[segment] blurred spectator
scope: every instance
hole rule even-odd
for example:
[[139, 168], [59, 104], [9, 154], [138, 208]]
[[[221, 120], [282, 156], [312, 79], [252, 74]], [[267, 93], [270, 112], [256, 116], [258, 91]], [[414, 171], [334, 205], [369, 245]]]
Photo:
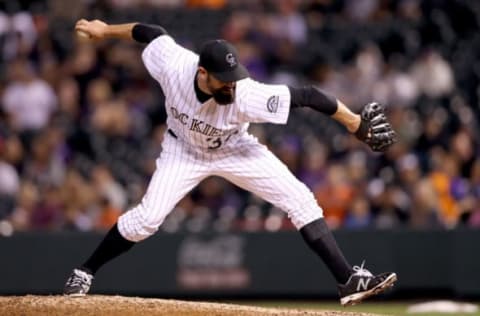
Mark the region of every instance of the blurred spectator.
[[344, 168], [339, 164], [333, 164], [328, 168], [325, 182], [316, 189], [315, 194], [317, 200], [324, 211], [324, 215], [327, 222], [332, 229], [335, 229], [341, 226], [346, 216], [348, 206], [349, 206], [353, 199], [355, 191], [351, 184]]
[[33, 182], [42, 186], [61, 186], [64, 180], [65, 168], [65, 158], [62, 151], [63, 139], [64, 137], [61, 130], [53, 128], [49, 128], [34, 136], [31, 145], [31, 153], [25, 161], [24, 170], [24, 176], [33, 181]]
[[472, 227], [480, 228], [480, 203], [478, 203], [480, 200], [480, 159], [477, 159], [472, 169], [472, 173], [470, 178], [471, 184], [471, 193], [473, 197], [472, 201], [474, 204], [472, 208], [472, 213], [470, 216], [468, 224]]
[[395, 65], [389, 65], [383, 75], [382, 80], [377, 81], [372, 89], [372, 93], [376, 99], [386, 104], [393, 104], [397, 106], [411, 106], [416, 100], [420, 92], [418, 84], [412, 76], [405, 72], [400, 71]]
[[370, 210], [368, 202], [365, 198], [357, 197], [353, 201], [344, 222], [344, 227], [347, 228], [354, 229], [367, 228], [371, 226], [373, 219], [373, 215]]
[[434, 169], [430, 175], [430, 176], [436, 196], [431, 196], [436, 198], [439, 202], [438, 208], [440, 218], [446, 227], [454, 227], [458, 222], [460, 214], [459, 206], [452, 194], [453, 193], [452, 188], [454, 182], [457, 178], [459, 173], [458, 161], [449, 153], [444, 153], [439, 160], [438, 165], [434, 166]]
[[11, 214], [14, 208], [15, 204], [15, 199], [17, 194], [19, 190], [20, 182], [19, 176], [17, 170], [11, 165], [5, 161], [0, 158], [0, 219], [4, 218]]
[[378, 0], [350, 0], [345, 2], [345, 13], [347, 17], [355, 21], [359, 21], [366, 20], [373, 16], [377, 9], [379, 9], [380, 1]]
[[127, 136], [131, 125], [131, 121], [128, 112], [126, 103], [122, 99], [117, 99], [102, 103], [94, 109], [91, 118], [91, 124], [94, 129], [99, 132], [108, 136]]
[[98, 165], [91, 171], [92, 183], [95, 189], [96, 193], [103, 197], [102, 200], [102, 206], [111, 205], [111, 207], [120, 210], [124, 210], [127, 206], [127, 200], [125, 191], [120, 184], [116, 182], [112, 175], [110, 171], [106, 166], [102, 165]]
[[325, 145], [318, 142], [311, 143], [313, 144], [309, 144], [306, 151], [301, 158], [301, 169], [298, 176], [300, 180], [304, 183], [314, 192], [318, 187], [325, 180], [327, 164], [328, 154], [328, 150]]
[[32, 64], [25, 60], [19, 59], [11, 63], [9, 67], [10, 82], [6, 87], [2, 100], [4, 110], [10, 115], [11, 125], [16, 131], [23, 132], [34, 132], [44, 127], [48, 124], [50, 117], [57, 105], [56, 96], [52, 88], [44, 81], [37, 77]]
[[299, 7], [302, 1], [296, 0], [280, 0], [274, 2], [277, 8], [279, 14], [272, 16], [272, 26], [271, 30], [272, 34], [275, 38], [282, 39], [282, 38], [295, 45], [303, 44], [306, 40], [307, 32], [306, 24], [304, 16], [299, 13]]
[[105, 198], [101, 198], [99, 205], [100, 209], [99, 210], [99, 214], [95, 224], [95, 229], [103, 231], [107, 231], [116, 223], [118, 218], [122, 214], [122, 210], [111, 203], [107, 197], [103, 197]]
[[53, 186], [47, 187], [41, 191], [38, 203], [31, 214], [30, 220], [30, 224], [32, 229], [40, 229], [57, 230], [63, 227], [63, 204], [61, 198], [61, 193], [59, 189]]
[[442, 223], [439, 218], [439, 211], [437, 204], [438, 199], [434, 190], [429, 180], [424, 179], [415, 184], [414, 188], [413, 201], [411, 209], [410, 226], [419, 229], [441, 227]]
[[432, 98], [437, 98], [446, 95], [452, 91], [454, 87], [454, 79], [453, 72], [450, 65], [442, 57], [438, 52], [432, 51], [427, 51], [414, 63], [411, 70], [413, 77], [423, 93]]
[[95, 202], [96, 202], [98, 197], [97, 193], [93, 187], [89, 185], [85, 178], [75, 170], [69, 170], [66, 175], [64, 184], [61, 189], [61, 193], [64, 201], [65, 224], [65, 228], [85, 231], [94, 229], [95, 225], [95, 219], [98, 215]]
[[78, 82], [80, 93], [80, 104], [85, 107], [85, 98], [88, 94], [87, 89], [89, 82], [99, 77], [98, 61], [95, 47], [88, 42], [84, 43], [77, 42], [75, 49], [68, 58], [68, 59], [65, 65], [66, 71]]
[[9, 164], [4, 161], [0, 161], [0, 195], [7, 195], [13, 197], [17, 194], [19, 187], [19, 177], [17, 172], [15, 168]]
[[32, 219], [32, 215], [35, 208], [39, 201], [39, 193], [37, 187], [31, 183], [27, 182], [22, 182], [19, 193], [17, 197], [17, 204], [15, 209], [11, 216], [12, 223], [15, 230], [25, 231], [26, 230], [33, 229]]
[[32, 15], [28, 12], [18, 12], [9, 16], [0, 12], [0, 34], [4, 35], [5, 43], [2, 54], [5, 60], [11, 60], [17, 57], [26, 57], [30, 52], [34, 45], [37, 38], [37, 34]]
[[72, 78], [68, 77], [61, 80], [57, 88], [58, 99], [59, 115], [61, 116], [61, 120], [70, 128], [72, 128], [71, 124], [75, 124], [80, 118], [80, 103], [79, 105], [80, 98], [79, 93], [80, 95], [79, 87], [76, 81]]

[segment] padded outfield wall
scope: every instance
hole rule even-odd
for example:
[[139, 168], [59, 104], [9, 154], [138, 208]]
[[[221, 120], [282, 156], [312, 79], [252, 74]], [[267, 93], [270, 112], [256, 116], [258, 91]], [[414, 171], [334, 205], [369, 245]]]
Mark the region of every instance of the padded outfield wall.
[[[297, 232], [282, 232], [281, 233], [177, 234], [160, 233], [136, 246], [130, 251], [103, 268], [97, 275], [92, 292], [96, 293], [170, 297], [227, 297], [232, 298], [253, 297], [328, 298], [337, 296], [335, 282], [319, 259], [309, 251]], [[366, 266], [375, 271], [396, 271], [399, 277], [398, 285], [386, 297], [395, 298], [422, 295], [427, 296], [442, 295], [460, 298], [480, 298], [480, 230], [424, 231], [399, 230], [395, 231], [335, 231], [336, 238], [351, 262], [360, 264], [366, 258]], [[102, 234], [82, 233], [19, 233], [9, 237], [0, 237], [0, 294], [60, 294], [64, 283], [72, 267], [85, 259], [101, 239]]]

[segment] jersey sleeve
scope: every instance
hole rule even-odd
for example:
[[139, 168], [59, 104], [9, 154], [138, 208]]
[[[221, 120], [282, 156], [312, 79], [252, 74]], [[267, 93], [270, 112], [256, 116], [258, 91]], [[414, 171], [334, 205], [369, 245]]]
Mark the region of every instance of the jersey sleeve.
[[241, 87], [241, 91], [239, 95], [241, 99], [239, 109], [242, 117], [245, 122], [258, 123], [266, 123], [285, 124], [288, 119], [290, 108], [290, 92], [287, 85], [274, 85], [261, 83], [251, 79], [245, 79]]
[[142, 59], [145, 66], [151, 76], [161, 84], [166, 80], [168, 73], [170, 69], [178, 68], [180, 64], [184, 63], [187, 58], [196, 58], [196, 55], [175, 42], [173, 38], [168, 35], [161, 35], [147, 45], [142, 53]]

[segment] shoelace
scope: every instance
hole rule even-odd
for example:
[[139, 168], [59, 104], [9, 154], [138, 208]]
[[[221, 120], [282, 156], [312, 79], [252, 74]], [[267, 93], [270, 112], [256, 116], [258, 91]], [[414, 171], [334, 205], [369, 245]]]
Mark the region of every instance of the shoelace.
[[373, 277], [372, 273], [366, 269], [364, 269], [364, 267], [365, 261], [363, 261], [361, 265], [362, 266], [353, 266], [353, 270], [356, 272], [354, 274], [358, 276], [365, 277]]
[[89, 279], [88, 277], [77, 274], [73, 274], [68, 281], [69, 284], [73, 286], [82, 286], [82, 287], [89, 283]]

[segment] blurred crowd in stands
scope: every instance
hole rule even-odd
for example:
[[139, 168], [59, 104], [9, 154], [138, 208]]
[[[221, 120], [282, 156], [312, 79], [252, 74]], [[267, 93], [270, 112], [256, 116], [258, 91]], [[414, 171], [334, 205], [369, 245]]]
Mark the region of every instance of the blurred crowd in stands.
[[[373, 153], [330, 118], [306, 109], [292, 111], [287, 126], [251, 125], [250, 130], [284, 162], [296, 176], [313, 190], [331, 228], [363, 229], [368, 228], [388, 229], [406, 227], [422, 229], [448, 229], [461, 226], [480, 227], [480, 58], [480, 2], [464, 0], [235, 0], [127, 0], [79, 1], [45, 0], [41, 1], [4, 1], [0, 6], [0, 234], [8, 235], [13, 231], [48, 230], [107, 230], [122, 212], [139, 202], [155, 167], [165, 130], [164, 98], [160, 88], [147, 74], [140, 57], [143, 45], [112, 40], [94, 44], [77, 40], [72, 31], [78, 18], [100, 18], [111, 24], [138, 21], [163, 25], [183, 46], [196, 50], [204, 39], [223, 37], [236, 45], [242, 60], [254, 78], [261, 81], [299, 86], [310, 83], [337, 97], [358, 113], [365, 103], [375, 100], [385, 104], [394, 128], [398, 133], [399, 142], [383, 155]], [[181, 201], [160, 229], [167, 232], [213, 230], [270, 231], [295, 229], [282, 211], [219, 178], [208, 178]]]

